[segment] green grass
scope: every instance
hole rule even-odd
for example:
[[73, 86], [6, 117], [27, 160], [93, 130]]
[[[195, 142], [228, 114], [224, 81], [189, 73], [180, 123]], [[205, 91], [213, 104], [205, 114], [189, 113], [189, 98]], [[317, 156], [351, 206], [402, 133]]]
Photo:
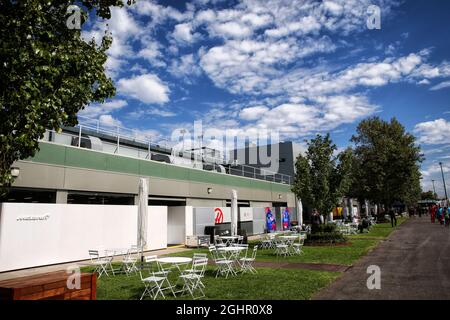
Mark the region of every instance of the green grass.
[[[244, 299], [255, 300], [299, 300], [308, 299], [315, 293], [322, 288], [328, 285], [338, 277], [340, 273], [293, 269], [257, 268], [258, 274], [240, 274], [235, 277], [230, 277], [226, 279], [222, 277], [214, 278], [213, 267], [209, 267], [204, 279], [206, 299], [227, 300], [240, 300]], [[97, 283], [97, 299], [102, 300], [126, 300], [130, 299], [134, 300], [139, 299], [144, 289], [143, 285], [140, 280], [139, 275], [117, 275], [115, 276], [102, 276]], [[177, 297], [177, 299], [191, 299], [190, 295], [187, 294], [182, 296]], [[167, 290], [166, 299], [175, 299]], [[173, 274], [169, 279], [174, 283], [177, 275]], [[90, 271], [93, 269], [87, 268], [82, 271]]]
[[257, 260], [261, 261], [297, 262], [310, 263], [339, 264], [350, 265], [364, 255], [379, 242], [375, 240], [361, 240], [352, 242], [350, 245], [342, 246], [303, 246], [303, 253], [305, 254], [285, 257], [279, 257], [275, 255], [274, 250], [261, 250], [258, 254]]
[[[278, 257], [273, 250], [260, 250], [257, 255], [257, 261], [292, 262], [334, 264], [351, 265], [376, 246], [381, 240], [386, 239], [395, 228], [392, 228], [390, 223], [381, 223], [372, 227], [370, 231], [366, 233], [348, 236], [350, 244], [343, 246], [336, 245], [322, 246], [303, 246], [303, 253], [305, 254], [285, 257]], [[193, 252], [199, 252], [208, 253], [208, 249], [195, 249], [170, 255], [185, 256], [192, 256]], [[407, 219], [405, 218], [398, 218], [397, 227]], [[250, 245], [258, 244], [260, 241], [251, 241]]]
[[[390, 222], [388, 223], [381, 223], [376, 225], [371, 228], [370, 232], [366, 233], [348, 236], [348, 238], [352, 240], [357, 239], [363, 239], [372, 238], [381, 240], [387, 238], [396, 228], [396, 227], [392, 228]], [[397, 218], [397, 227], [400, 225], [408, 219], [404, 217], [400, 217], [402, 218]]]
[[[209, 265], [204, 279], [206, 299], [240, 300], [244, 299], [255, 300], [293, 300], [310, 299], [314, 294], [334, 281], [341, 274], [337, 272], [316, 271], [303, 269], [269, 268], [257, 268], [258, 274], [242, 274], [226, 279], [222, 277], [214, 278], [214, 267]], [[258, 250], [257, 261], [321, 263], [351, 265], [373, 248], [381, 241], [387, 238], [394, 229], [389, 223], [375, 225], [368, 233], [349, 236], [350, 245], [344, 246], [307, 246], [303, 248], [304, 254], [299, 256], [277, 257], [272, 250]], [[102, 276], [97, 283], [97, 298], [101, 300], [134, 300], [139, 299], [144, 289], [138, 274], [128, 276], [124, 275], [109, 276]], [[208, 253], [208, 249], [194, 249], [171, 254], [169, 256], [185, 256], [192, 257], [194, 252], [203, 252]], [[168, 279], [175, 284], [177, 273], [172, 273]], [[184, 295], [176, 299], [191, 299], [190, 295]], [[404, 222], [407, 218], [399, 218], [397, 226]], [[84, 272], [92, 271], [92, 267], [83, 268]], [[167, 291], [167, 299], [175, 298]], [[251, 246], [258, 242], [250, 242]]]

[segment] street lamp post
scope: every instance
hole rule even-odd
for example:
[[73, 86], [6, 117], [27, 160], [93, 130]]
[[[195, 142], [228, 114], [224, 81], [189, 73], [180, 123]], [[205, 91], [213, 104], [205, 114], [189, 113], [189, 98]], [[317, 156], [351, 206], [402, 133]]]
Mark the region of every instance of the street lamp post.
[[445, 197], [446, 202], [448, 198], [447, 193], [445, 181], [443, 170], [442, 166], [442, 162], [439, 162], [440, 168], [441, 169], [441, 173], [443, 181], [445, 196]]
[[434, 181], [435, 182], [434, 178], [432, 181], [433, 189], [433, 193], [434, 191], [433, 198], [436, 194], [435, 187]]

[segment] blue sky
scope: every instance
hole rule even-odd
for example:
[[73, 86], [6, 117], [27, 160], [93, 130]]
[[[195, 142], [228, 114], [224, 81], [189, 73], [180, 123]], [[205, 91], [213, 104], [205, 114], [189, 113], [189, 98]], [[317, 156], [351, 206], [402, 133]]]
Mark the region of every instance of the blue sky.
[[[80, 115], [100, 119], [106, 125], [117, 125], [136, 129], [137, 134], [159, 139], [169, 138], [174, 129], [185, 128], [191, 133], [195, 120], [202, 120], [203, 127], [213, 133], [254, 137], [260, 130], [280, 130], [281, 140], [293, 140], [302, 145], [304, 140], [318, 133], [330, 132], [339, 148], [345, 148], [359, 121], [374, 114], [388, 120], [395, 116], [417, 137], [426, 157], [422, 167], [424, 189], [431, 189], [431, 180], [435, 178], [438, 194], [443, 192], [438, 162], [443, 161], [445, 172], [450, 172], [450, 41], [450, 2], [441, 0], [427, 1], [344, 0], [316, 1], [241, 1], [199, 0], [190, 2], [138, 0], [134, 6], [113, 10], [111, 19], [107, 24], [92, 17], [83, 29], [84, 39], [99, 39], [106, 29], [113, 35], [113, 44], [108, 53], [107, 72], [114, 79], [118, 94], [104, 104], [88, 106]], [[368, 8], [371, 4], [381, 8], [381, 30], [367, 28]]]

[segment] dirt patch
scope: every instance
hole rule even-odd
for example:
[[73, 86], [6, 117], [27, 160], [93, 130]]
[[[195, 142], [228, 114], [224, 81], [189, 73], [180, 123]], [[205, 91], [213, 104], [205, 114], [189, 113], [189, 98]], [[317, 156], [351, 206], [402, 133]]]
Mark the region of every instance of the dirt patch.
[[263, 261], [258, 261], [254, 263], [255, 268], [256, 267], [282, 268], [291, 269], [304, 269], [320, 271], [339, 272], [344, 272], [348, 270], [351, 266], [346, 265], [332, 264], [310, 263], [291, 263], [287, 262], [285, 263], [281, 262]]

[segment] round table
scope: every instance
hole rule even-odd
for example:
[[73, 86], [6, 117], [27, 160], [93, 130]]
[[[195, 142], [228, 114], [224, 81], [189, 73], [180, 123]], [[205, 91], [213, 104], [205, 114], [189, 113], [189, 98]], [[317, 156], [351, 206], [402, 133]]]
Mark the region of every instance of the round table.
[[237, 236], [219, 236], [218, 238], [225, 241], [225, 245], [229, 245], [235, 241], [236, 241], [240, 238]]
[[[156, 261], [162, 264], [169, 264], [171, 265], [170, 269], [176, 268], [181, 275], [182, 271], [180, 267], [180, 266], [189, 264], [194, 259], [187, 257], [160, 257], [162, 258], [157, 258]], [[170, 289], [175, 297], [177, 292], [178, 293], [184, 291], [182, 290], [175, 291], [172, 289], [176, 288], [179, 283], [179, 277], [177, 277], [177, 280], [175, 284], [172, 284], [167, 278], [166, 280], [169, 284], [169, 285], [166, 289]]]
[[246, 248], [242, 247], [236, 246], [238, 247], [220, 247], [216, 249], [220, 252], [222, 252], [226, 259], [232, 259], [230, 258], [238, 259], [238, 256], [241, 251], [245, 249]]
[[156, 260], [161, 263], [168, 264], [178, 265], [189, 264], [191, 261], [192, 263], [192, 258], [186, 257], [160, 257], [162, 258], [157, 258]]
[[279, 236], [279, 238], [287, 240], [295, 240], [299, 238], [299, 236]]

